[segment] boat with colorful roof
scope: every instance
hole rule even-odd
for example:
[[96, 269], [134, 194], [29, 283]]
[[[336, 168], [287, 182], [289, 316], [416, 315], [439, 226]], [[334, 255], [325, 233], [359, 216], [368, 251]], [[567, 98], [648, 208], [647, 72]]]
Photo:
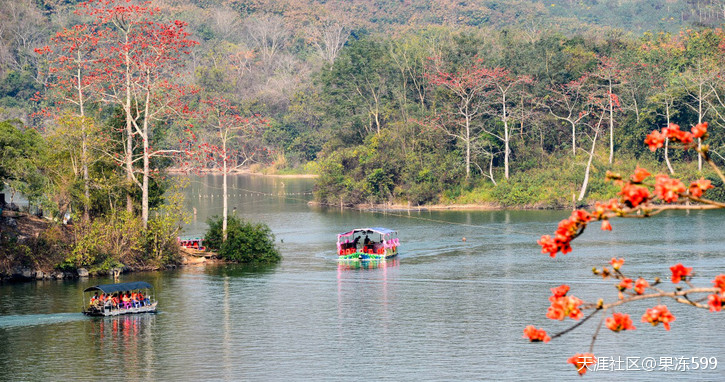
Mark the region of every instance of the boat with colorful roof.
[[373, 228], [358, 228], [337, 235], [337, 248], [339, 260], [384, 260], [396, 256], [398, 253], [399, 240], [397, 231], [381, 227], [375, 227]]

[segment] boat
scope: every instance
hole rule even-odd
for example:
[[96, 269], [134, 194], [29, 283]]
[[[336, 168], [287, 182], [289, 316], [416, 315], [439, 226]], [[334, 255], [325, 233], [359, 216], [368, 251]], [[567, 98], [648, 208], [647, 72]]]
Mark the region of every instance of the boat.
[[[147, 313], [156, 313], [157, 303], [153, 297], [153, 286], [146, 282], [138, 281], [134, 282], [98, 285], [86, 288], [83, 292], [83, 302], [84, 306], [83, 313], [90, 316], [115, 316], [128, 314]], [[139, 294], [143, 297], [135, 301], [124, 302], [119, 300], [121, 294]]]
[[338, 260], [384, 260], [396, 256], [398, 253], [399, 240], [397, 231], [380, 227], [372, 228], [358, 228], [337, 235], [337, 242]]
[[177, 241], [180, 247], [201, 251], [205, 251], [207, 249], [203, 245], [203, 239], [197, 237], [195, 238], [185, 238], [177, 237]]

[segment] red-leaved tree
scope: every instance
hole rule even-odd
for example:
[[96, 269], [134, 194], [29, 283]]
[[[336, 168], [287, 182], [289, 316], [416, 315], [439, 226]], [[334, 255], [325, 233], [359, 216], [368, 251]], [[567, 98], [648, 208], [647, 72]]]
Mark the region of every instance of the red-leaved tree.
[[[124, 146], [125, 153], [120, 163], [124, 166], [128, 182], [139, 186], [142, 192], [141, 213], [143, 224], [147, 225], [149, 210], [149, 178], [151, 174], [150, 161], [153, 156], [168, 155], [174, 151], [153, 150], [150, 141], [154, 124], [181, 108], [181, 101], [187, 90], [181, 83], [183, 58], [197, 42], [189, 38], [185, 22], [177, 20], [169, 22], [160, 19], [160, 10], [152, 6], [150, 2], [138, 2], [122, 0], [90, 0], [79, 4], [82, 13], [94, 18], [93, 23], [106, 29], [105, 37], [100, 45], [101, 57], [98, 62], [101, 70], [107, 77], [102, 95], [105, 102], [121, 107], [125, 115]], [[127, 197], [127, 209], [132, 210], [131, 198]], [[141, 148], [141, 153], [137, 155], [135, 149], [138, 144]], [[140, 170], [136, 166], [136, 161], [141, 161]], [[137, 179], [136, 173], [141, 173], [141, 180]]]
[[262, 143], [262, 129], [268, 122], [258, 114], [247, 115], [242, 112], [239, 107], [223, 97], [209, 97], [201, 100], [199, 109], [192, 113], [192, 118], [200, 124], [201, 131], [199, 136], [189, 129], [190, 139], [184, 152], [183, 166], [188, 169], [214, 169], [222, 173], [223, 212], [222, 217], [222, 240], [226, 241], [227, 235], [228, 203], [228, 175], [243, 166], [247, 166], [251, 163], [264, 160], [271, 153]]

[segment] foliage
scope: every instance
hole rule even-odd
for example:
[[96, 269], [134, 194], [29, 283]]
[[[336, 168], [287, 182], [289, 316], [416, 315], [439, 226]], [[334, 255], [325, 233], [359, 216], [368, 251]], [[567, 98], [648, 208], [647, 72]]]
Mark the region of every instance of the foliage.
[[5, 121], [0, 123], [0, 184], [6, 184], [15, 190], [24, 193], [30, 201], [37, 200], [40, 196], [38, 190], [41, 186], [43, 180], [38, 171], [40, 159], [45, 151], [45, 142], [35, 130], [16, 125], [18, 121]]
[[268, 226], [263, 223], [254, 223], [248, 222], [234, 216], [228, 217], [227, 237], [226, 241], [222, 241], [222, 218], [216, 217], [208, 220], [209, 229], [204, 238], [204, 242], [207, 247], [218, 252], [221, 258], [229, 261], [252, 264], [269, 264], [281, 261], [281, 257], [274, 244], [275, 238]]

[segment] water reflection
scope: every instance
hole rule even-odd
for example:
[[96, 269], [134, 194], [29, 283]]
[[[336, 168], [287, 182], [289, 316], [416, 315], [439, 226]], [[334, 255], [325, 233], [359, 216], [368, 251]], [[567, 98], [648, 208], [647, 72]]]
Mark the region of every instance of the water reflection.
[[358, 260], [342, 261], [338, 261], [338, 272], [343, 271], [347, 271], [361, 269], [373, 269], [394, 267], [399, 265], [399, 259], [395, 258], [396, 259], [378, 260]]

